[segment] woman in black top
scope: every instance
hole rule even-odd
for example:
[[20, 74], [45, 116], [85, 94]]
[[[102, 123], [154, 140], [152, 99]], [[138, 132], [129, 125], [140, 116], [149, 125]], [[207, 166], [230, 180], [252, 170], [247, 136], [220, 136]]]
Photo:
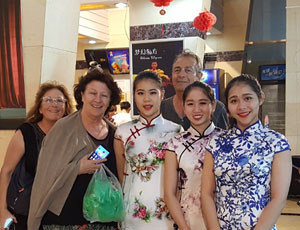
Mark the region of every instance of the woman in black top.
[[[37, 230], [39, 225], [42, 224], [44, 230], [71, 230], [75, 229], [112, 230], [117, 228], [117, 222], [105, 223], [96, 222], [92, 224], [83, 217], [83, 197], [94, 172], [101, 167], [101, 161], [117, 176], [116, 161], [113, 146], [114, 126], [104, 118], [111, 106], [118, 104], [120, 101], [120, 90], [110, 75], [102, 73], [98, 68], [90, 71], [79, 79], [79, 83], [74, 86], [74, 96], [77, 103], [76, 107], [78, 111], [67, 117], [58, 121], [49, 134], [45, 138], [40, 154], [35, 180], [33, 185], [28, 226], [31, 230]], [[110, 152], [106, 159], [94, 160], [88, 160], [91, 153], [100, 144]]]
[[36, 95], [35, 103], [28, 113], [27, 118], [25, 123], [18, 127], [8, 146], [3, 166], [2, 167], [0, 175], [0, 226], [3, 227], [6, 219], [13, 218], [14, 222], [14, 229], [19, 230], [27, 230], [27, 224], [28, 212], [26, 216], [23, 212], [22, 215], [13, 211], [14, 207], [7, 207], [7, 189], [10, 183], [11, 177], [17, 164], [22, 160], [25, 160], [25, 167], [26, 171], [33, 179], [35, 175], [38, 157], [42, 142], [43, 139], [58, 119], [71, 113], [71, 108], [70, 99], [66, 88], [62, 85], [55, 82], [48, 82], [41, 85]]

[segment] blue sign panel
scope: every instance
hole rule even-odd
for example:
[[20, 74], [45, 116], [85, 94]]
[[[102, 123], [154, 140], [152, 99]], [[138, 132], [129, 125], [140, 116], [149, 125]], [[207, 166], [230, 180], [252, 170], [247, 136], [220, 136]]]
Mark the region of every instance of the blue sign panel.
[[281, 65], [266, 65], [260, 66], [260, 80], [263, 81], [281, 81], [285, 80], [286, 73], [285, 69], [285, 65], [283, 64], [279, 64]]

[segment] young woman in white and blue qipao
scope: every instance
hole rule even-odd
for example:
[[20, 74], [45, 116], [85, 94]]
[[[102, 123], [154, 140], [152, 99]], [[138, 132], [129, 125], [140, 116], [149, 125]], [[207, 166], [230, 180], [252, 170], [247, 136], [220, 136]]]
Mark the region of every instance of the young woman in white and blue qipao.
[[151, 230], [155, 229], [166, 230], [172, 230], [172, 222], [169, 217], [163, 198], [163, 169], [165, 150], [168, 140], [181, 130], [181, 126], [164, 119], [160, 113], [160, 107], [164, 94], [162, 86], [162, 81], [158, 73], [147, 71], [138, 74], [133, 84], [134, 95], [134, 99], [140, 114], [139, 118], [121, 125], [117, 129], [115, 136], [114, 148], [116, 153], [117, 159], [118, 174], [121, 184], [123, 180], [124, 201], [126, 212], [125, 220], [121, 224], [121, 229], [132, 230]]
[[253, 76], [244, 74], [230, 81], [227, 86], [225, 93], [227, 108], [231, 117], [233, 118], [234, 124], [230, 130], [223, 132], [213, 138], [207, 148], [202, 179], [202, 191], [201, 195], [202, 209], [206, 223], [208, 229], [232, 229], [245, 230], [276, 229], [276, 223], [285, 204], [289, 188], [291, 176], [291, 165], [290, 147], [287, 140], [283, 135], [263, 126], [258, 118], [259, 108], [262, 104], [264, 100], [264, 95], [258, 82]]
[[216, 106], [213, 89], [208, 85], [197, 81], [188, 86], [184, 91], [183, 98], [184, 113], [191, 123], [191, 127], [186, 131], [182, 132], [171, 138], [168, 144], [168, 149], [166, 152], [164, 170], [165, 170], [164, 179], [164, 195], [166, 203], [171, 215], [175, 222], [174, 228], [182, 230], [202, 230], [206, 229], [202, 215], [200, 198], [201, 182], [205, 148], [212, 137], [222, 130], [217, 128], [212, 121], [212, 116]]

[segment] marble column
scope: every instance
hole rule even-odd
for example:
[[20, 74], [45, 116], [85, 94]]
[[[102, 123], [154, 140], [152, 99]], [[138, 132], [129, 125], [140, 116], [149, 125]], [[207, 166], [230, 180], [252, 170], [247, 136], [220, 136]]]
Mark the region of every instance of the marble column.
[[287, 28], [286, 35], [286, 101], [286, 131], [285, 133], [291, 145], [293, 155], [300, 155], [300, 31], [299, 27], [300, 23], [300, 0], [287, 0], [286, 15]]
[[26, 105], [27, 111], [32, 105], [34, 100], [34, 96], [40, 84], [47, 81], [55, 80], [65, 85], [71, 94], [74, 82], [77, 48], [77, 42], [80, 8], [80, 4], [79, 0], [22, 0], [21, 3], [22, 16], [21, 20], [22, 24], [23, 51]]

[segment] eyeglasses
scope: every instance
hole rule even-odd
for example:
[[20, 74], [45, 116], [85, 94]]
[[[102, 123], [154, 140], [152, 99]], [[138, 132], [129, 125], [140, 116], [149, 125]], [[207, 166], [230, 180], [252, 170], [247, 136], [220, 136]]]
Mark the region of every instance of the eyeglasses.
[[42, 100], [44, 103], [49, 104], [56, 103], [58, 105], [63, 105], [67, 100], [61, 97], [56, 98], [48, 97], [43, 97]]

